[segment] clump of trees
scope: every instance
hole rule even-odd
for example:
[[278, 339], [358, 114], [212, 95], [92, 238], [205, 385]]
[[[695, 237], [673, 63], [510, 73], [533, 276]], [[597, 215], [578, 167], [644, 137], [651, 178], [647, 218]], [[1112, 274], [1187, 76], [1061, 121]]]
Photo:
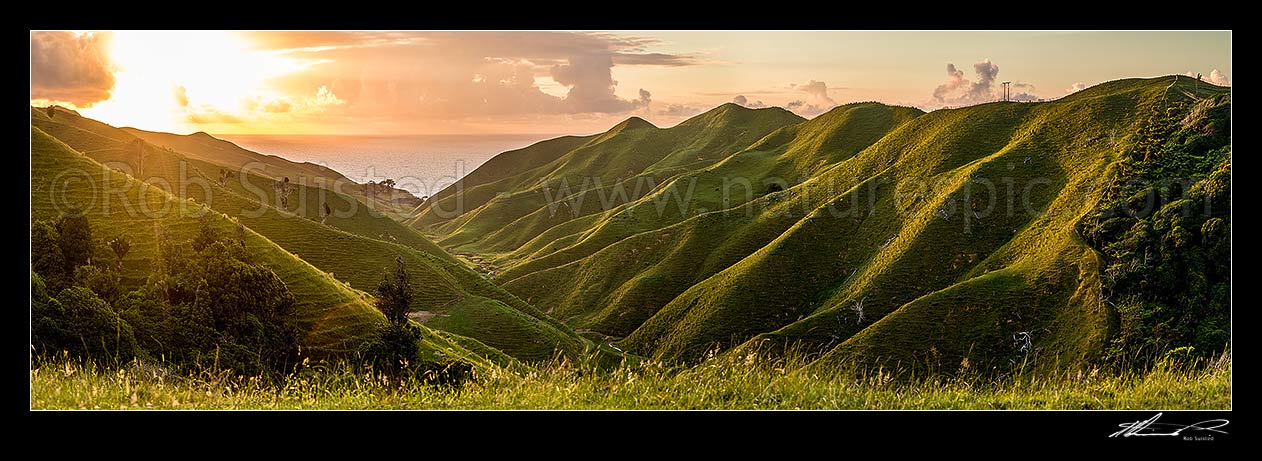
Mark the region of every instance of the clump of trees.
[[[122, 261], [131, 251], [131, 241], [123, 236], [93, 241], [91, 223], [81, 214], [66, 214], [54, 221], [35, 221], [32, 225], [31, 320], [33, 361], [66, 355], [74, 359], [121, 366], [135, 359], [161, 361], [165, 365], [192, 370], [207, 369], [228, 370], [242, 375], [282, 377], [300, 361], [295, 320], [296, 299], [278, 276], [247, 251], [245, 227], [236, 221], [234, 231], [219, 226], [212, 214], [205, 214], [191, 238], [179, 239], [165, 226], [154, 224], [155, 253], [148, 276], [138, 282], [134, 273], [124, 278]], [[376, 306], [386, 317], [386, 323], [366, 339], [359, 350], [363, 363], [373, 370], [393, 376], [413, 375], [424, 381], [457, 386], [474, 376], [472, 364], [457, 360], [426, 360], [419, 351], [424, 329], [407, 318], [415, 296], [411, 276], [401, 257], [378, 283]]]
[[[221, 236], [209, 214], [202, 219], [197, 235], [189, 241], [176, 241], [162, 226], [155, 229], [158, 257], [148, 278], [136, 288], [127, 291], [119, 273], [122, 264], [98, 264], [91, 257], [96, 250], [87, 218], [67, 214], [53, 223], [38, 221], [32, 224], [32, 344], [35, 360], [64, 353], [79, 359], [106, 360], [122, 364], [134, 358], [163, 360], [169, 365], [225, 369], [251, 375], [287, 371], [297, 360], [297, 330], [293, 322], [295, 299], [274, 271], [252, 261], [243, 244]], [[120, 263], [131, 248], [129, 240], [119, 237], [102, 244], [100, 251], [114, 253]]]
[[409, 321], [408, 315], [414, 298], [411, 277], [401, 257], [396, 257], [395, 263], [378, 284], [375, 306], [386, 316], [387, 323], [375, 331], [361, 346], [360, 354], [366, 364], [371, 366], [373, 371], [395, 377], [407, 375], [416, 377], [425, 382], [446, 386], [459, 387], [469, 380], [477, 378], [474, 367], [467, 362], [452, 359], [428, 360], [421, 356], [418, 341], [424, 338], [424, 329]]
[[377, 288], [376, 306], [384, 315], [387, 321], [386, 325], [378, 329], [361, 347], [362, 356], [376, 369], [392, 374], [396, 374], [420, 364], [418, 341], [423, 334], [419, 327], [410, 323], [407, 316], [414, 296], [409, 273], [401, 257], [397, 257], [393, 269], [384, 275]]
[[1231, 265], [1230, 216], [1230, 98], [1223, 96], [1204, 99], [1191, 108], [1176, 106], [1147, 120], [1131, 148], [1124, 153], [1119, 175], [1099, 207], [1079, 222], [1079, 234], [1103, 255], [1103, 293], [1106, 301], [1115, 311], [1117, 326], [1108, 354], [1117, 361], [1134, 365], [1152, 365], [1177, 349], [1179, 354], [1204, 357], [1220, 353], [1230, 342], [1230, 271]]

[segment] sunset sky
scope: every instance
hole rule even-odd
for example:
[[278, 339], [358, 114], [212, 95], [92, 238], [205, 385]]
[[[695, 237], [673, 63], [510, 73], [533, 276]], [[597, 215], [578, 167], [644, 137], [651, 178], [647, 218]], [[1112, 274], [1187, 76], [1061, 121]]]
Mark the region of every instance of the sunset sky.
[[782, 106], [809, 118], [839, 104], [872, 100], [932, 110], [994, 100], [1000, 93], [999, 81], [1013, 81], [1012, 94], [1020, 99], [1060, 97], [1078, 89], [1116, 78], [1203, 73], [1207, 82], [1231, 84], [1231, 32], [962, 32], [652, 31], [578, 32], [413, 32], [31, 31], [31, 105], [58, 103], [114, 125], [181, 133], [205, 131], [215, 134], [295, 134], [594, 133], [634, 114], [666, 127], [727, 101], [753, 107]]

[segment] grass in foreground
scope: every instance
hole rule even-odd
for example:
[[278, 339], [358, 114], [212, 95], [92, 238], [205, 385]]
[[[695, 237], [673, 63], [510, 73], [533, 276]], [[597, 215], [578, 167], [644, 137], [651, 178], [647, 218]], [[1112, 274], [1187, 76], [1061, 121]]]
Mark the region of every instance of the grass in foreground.
[[738, 360], [712, 360], [694, 368], [677, 372], [646, 364], [595, 374], [561, 364], [520, 375], [497, 370], [484, 373], [479, 380], [458, 390], [409, 381], [399, 384], [341, 367], [312, 367], [294, 374], [282, 384], [272, 386], [258, 379], [204, 373], [191, 377], [166, 376], [137, 368], [111, 369], [61, 362], [30, 370], [32, 409], [1231, 409], [1231, 360], [1227, 355], [1206, 366], [1161, 368], [1144, 374], [1112, 375], [1102, 372], [1071, 373], [1054, 376], [1017, 376], [997, 383], [963, 378], [902, 383], [880, 376], [864, 379], [819, 377], [760, 362], [751, 356]]

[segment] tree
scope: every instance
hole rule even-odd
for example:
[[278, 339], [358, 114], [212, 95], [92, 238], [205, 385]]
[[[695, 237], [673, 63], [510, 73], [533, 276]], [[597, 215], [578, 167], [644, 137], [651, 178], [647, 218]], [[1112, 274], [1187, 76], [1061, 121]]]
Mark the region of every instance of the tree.
[[141, 139], [135, 139], [128, 144], [128, 150], [134, 154], [136, 159], [136, 171], [134, 176], [139, 177], [139, 176], [143, 170], [143, 162], [147, 149], [146, 143]]
[[242, 257], [249, 256], [244, 251], [246, 247], [246, 240], [247, 234], [245, 226], [239, 221], [239, 218], [234, 217], [234, 219], [236, 242], [239, 248], [242, 252]]
[[414, 325], [408, 324], [399, 325], [392, 324], [379, 328], [361, 347], [361, 352], [366, 362], [374, 366], [376, 370], [393, 375], [410, 368], [414, 368], [420, 365], [418, 340], [420, 336], [420, 329]]
[[388, 178], [381, 182], [381, 186], [382, 185], [388, 188], [386, 189], [393, 188], [396, 184], [395, 180]]
[[126, 324], [110, 306], [89, 289], [81, 287], [71, 287], [61, 291], [55, 299], [64, 310], [60, 312], [65, 316], [63, 320], [69, 339], [64, 345], [45, 345], [45, 349], [59, 346], [70, 352], [73, 356], [85, 358], [108, 358], [117, 359], [120, 363], [128, 361], [136, 353], [136, 343], [131, 326]]
[[212, 226], [211, 219], [211, 215], [207, 212], [200, 220], [200, 225], [199, 232], [192, 242], [193, 251], [199, 252], [213, 244], [219, 241], [218, 231]]
[[74, 212], [70, 214], [63, 214], [57, 222], [56, 227], [59, 237], [59, 246], [67, 264], [66, 272], [70, 273], [79, 266], [90, 263], [93, 250], [93, 243], [91, 227], [85, 213]]
[[65, 310], [58, 301], [50, 296], [44, 281], [38, 273], [31, 273], [31, 344], [35, 351], [33, 358], [38, 361], [48, 355], [59, 353], [70, 343], [66, 322]]
[[108, 266], [84, 265], [75, 269], [73, 276], [76, 285], [87, 288], [108, 303], [114, 303], [122, 295], [121, 279], [118, 273]]
[[322, 203], [322, 217], [321, 224], [325, 223], [330, 215], [331, 215], [332, 211], [327, 202]]
[[401, 257], [397, 257], [393, 271], [385, 274], [378, 285], [378, 297], [375, 302], [378, 309], [384, 314], [391, 325], [401, 326], [407, 323], [407, 316], [413, 297], [409, 274]]
[[32, 223], [31, 236], [31, 259], [32, 269], [46, 279], [54, 286], [58, 286], [66, 276], [66, 262], [60, 247], [60, 236], [53, 224], [46, 221], [36, 221]]
[[281, 208], [287, 210], [288, 208], [288, 198], [297, 188], [296, 184], [291, 184], [288, 177], [284, 177], [282, 181], [274, 181], [273, 188], [277, 196]]
[[129, 240], [122, 235], [108, 241], [107, 244], [115, 254], [117, 257], [120, 268], [121, 267], [122, 261], [125, 256], [129, 251], [131, 246]]

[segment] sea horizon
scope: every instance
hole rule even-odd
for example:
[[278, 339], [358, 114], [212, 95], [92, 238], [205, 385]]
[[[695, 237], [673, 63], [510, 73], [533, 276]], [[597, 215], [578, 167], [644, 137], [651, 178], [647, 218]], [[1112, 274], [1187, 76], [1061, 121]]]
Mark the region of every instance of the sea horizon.
[[274, 155], [296, 162], [307, 162], [328, 167], [359, 183], [395, 179], [397, 186], [419, 197], [433, 195], [474, 170], [491, 158], [501, 153], [525, 147], [541, 141], [566, 135], [541, 133], [537, 134], [415, 134], [393, 135], [331, 134], [212, 134], [216, 137], [232, 142], [243, 148], [263, 154]]

